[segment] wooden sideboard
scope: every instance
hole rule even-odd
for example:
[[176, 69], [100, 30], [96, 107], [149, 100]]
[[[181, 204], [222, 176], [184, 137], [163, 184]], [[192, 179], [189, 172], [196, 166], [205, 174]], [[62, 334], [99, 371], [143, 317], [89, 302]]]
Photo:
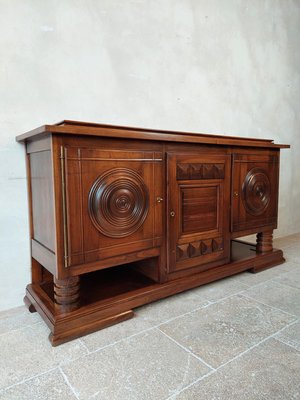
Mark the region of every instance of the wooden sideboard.
[[[50, 341], [55, 345], [133, 317], [133, 308], [245, 270], [256, 272], [284, 262], [282, 251], [272, 247], [272, 232], [277, 226], [279, 163], [279, 150], [290, 146], [274, 144], [272, 140], [153, 130], [69, 121], [64, 121], [54, 125], [46, 125], [17, 137], [17, 141], [26, 143], [32, 266], [32, 283], [27, 286], [25, 302], [31, 312], [38, 311], [51, 330]], [[257, 245], [249, 244], [235, 239], [257, 233]]]

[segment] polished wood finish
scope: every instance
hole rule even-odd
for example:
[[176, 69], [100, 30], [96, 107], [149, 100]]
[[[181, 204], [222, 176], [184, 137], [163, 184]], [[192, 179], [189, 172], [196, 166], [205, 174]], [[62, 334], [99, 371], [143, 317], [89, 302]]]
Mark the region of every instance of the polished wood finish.
[[[46, 125], [16, 138], [26, 142], [32, 265], [32, 282], [27, 288], [24, 301], [31, 312], [38, 311], [51, 330], [50, 341], [55, 345], [133, 317], [133, 308], [245, 270], [256, 272], [284, 262], [283, 253], [272, 246], [272, 232], [277, 226], [279, 149], [288, 146], [275, 144], [269, 139], [248, 139], [181, 132], [174, 132], [67, 121], [53, 125]], [[257, 233], [257, 247], [232, 240], [251, 233]]]
[[233, 188], [232, 227], [232, 231], [242, 231], [248, 229], [252, 229], [254, 233], [258, 227], [265, 226], [277, 228], [277, 215], [279, 168], [279, 155], [275, 153], [262, 155], [252, 154], [233, 154], [233, 176], [232, 180]]
[[66, 313], [70, 312], [79, 308], [80, 304], [80, 280], [79, 276], [74, 276], [68, 278], [62, 279], [58, 279], [54, 277], [54, 299], [56, 307], [59, 313]]
[[167, 153], [169, 215], [167, 221], [169, 236], [168, 246], [169, 258], [168, 269], [169, 273], [179, 270], [189, 268], [214, 261], [219, 260], [219, 264], [223, 264], [229, 260], [229, 253], [230, 239], [228, 235], [228, 220], [225, 209], [229, 197], [230, 185], [230, 155], [198, 155], [190, 152], [186, 154], [176, 153]]
[[273, 249], [273, 231], [269, 231], [271, 232], [261, 232], [257, 234], [257, 242], [256, 249], [257, 253], [262, 253], [271, 252]]

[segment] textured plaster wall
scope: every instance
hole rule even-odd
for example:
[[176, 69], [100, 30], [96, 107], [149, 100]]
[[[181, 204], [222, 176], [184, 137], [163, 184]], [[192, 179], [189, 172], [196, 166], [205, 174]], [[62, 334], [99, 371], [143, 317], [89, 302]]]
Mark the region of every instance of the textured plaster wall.
[[270, 137], [279, 142], [291, 144], [293, 149], [282, 151], [279, 226], [277, 237], [300, 231], [300, 50], [300, 0], [69, 0], [0, 0], [0, 271], [0, 310], [21, 305], [25, 284], [30, 280], [29, 251], [29, 238], [24, 153], [22, 145], [15, 143], [15, 135], [45, 123], [51, 123], [64, 119], [73, 119], [147, 127], [221, 133], [253, 137]]

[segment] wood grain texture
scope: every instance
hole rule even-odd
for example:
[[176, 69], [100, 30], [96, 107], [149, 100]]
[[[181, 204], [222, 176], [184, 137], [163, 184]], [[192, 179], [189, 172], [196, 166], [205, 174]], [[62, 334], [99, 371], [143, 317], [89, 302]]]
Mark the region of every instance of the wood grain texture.
[[33, 238], [51, 251], [55, 252], [55, 239], [54, 216], [54, 203], [53, 182], [51, 152], [49, 150], [29, 154], [30, 164], [30, 174], [31, 186], [32, 208]]
[[268, 231], [270, 232], [261, 232], [257, 234], [257, 241], [256, 250], [258, 253], [262, 253], [271, 252], [273, 249], [273, 231]]
[[279, 160], [278, 153], [259, 155], [251, 154], [234, 154], [233, 157], [232, 183], [233, 187], [232, 198], [233, 207], [232, 208], [232, 221], [231, 228], [233, 232], [252, 229], [253, 233], [261, 226], [276, 226], [277, 221], [278, 203]]
[[122, 138], [157, 141], [193, 143], [221, 145], [246, 146], [268, 148], [289, 148], [289, 145], [282, 145], [274, 144], [272, 139], [256, 139], [235, 137], [231, 137], [227, 135], [208, 134], [189, 132], [182, 132], [129, 127], [81, 122], [77, 121], [64, 121], [53, 125], [45, 125], [18, 136], [16, 140], [20, 142], [33, 137], [40, 138], [44, 135], [51, 133], [59, 135], [83, 135], [103, 137]]
[[[168, 269], [169, 273], [198, 266], [205, 263], [207, 264], [213, 261], [219, 260], [220, 264], [229, 260], [229, 252], [230, 240], [228, 234], [228, 217], [225, 211], [229, 206], [230, 176], [230, 157], [221, 150], [217, 153], [208, 155], [198, 155], [192, 152], [186, 154], [176, 153], [168, 153], [167, 163], [168, 179], [168, 209], [167, 213], [168, 241]], [[220, 237], [223, 245], [218, 251], [213, 251], [212, 240]], [[182, 165], [187, 165], [186, 171], [182, 172]], [[190, 179], [196, 176], [200, 179]], [[197, 167], [190, 167], [196, 165]]]
[[[82, 286], [83, 306], [69, 313], [61, 314], [55, 314], [55, 306], [51, 294], [38, 285], [27, 285], [26, 297], [43, 318], [51, 330], [50, 340], [54, 346], [110, 325], [120, 319], [122, 314], [129, 312], [132, 317], [132, 309], [140, 306], [210, 282], [248, 270], [256, 272], [284, 262], [281, 249], [258, 255], [254, 251], [256, 246], [233, 242], [233, 262], [195, 274], [182, 277], [175, 280], [163, 283], [156, 283], [138, 274], [134, 275], [133, 271], [122, 272], [118, 270], [113, 281], [113, 270], [107, 278], [104, 271], [95, 276], [87, 277], [86, 284]], [[114, 282], [113, 287], [108, 289], [108, 282]]]
[[[24, 301], [31, 312], [37, 310], [51, 330], [50, 341], [55, 345], [133, 317], [133, 308], [245, 270], [256, 272], [284, 262], [282, 251], [272, 248], [272, 232], [277, 226], [279, 157], [279, 146], [269, 140], [246, 139], [178, 132], [172, 132], [64, 121], [60, 124], [41, 127], [16, 139], [27, 142], [27, 163], [30, 223], [32, 244], [32, 284], [28, 285]], [[257, 247], [236, 242], [231, 239], [251, 233], [257, 233]]]
[[56, 309], [58, 310], [58, 313], [66, 313], [70, 312], [79, 308], [80, 304], [80, 281], [79, 276], [69, 277], [70, 278], [60, 279], [54, 278], [54, 297]]

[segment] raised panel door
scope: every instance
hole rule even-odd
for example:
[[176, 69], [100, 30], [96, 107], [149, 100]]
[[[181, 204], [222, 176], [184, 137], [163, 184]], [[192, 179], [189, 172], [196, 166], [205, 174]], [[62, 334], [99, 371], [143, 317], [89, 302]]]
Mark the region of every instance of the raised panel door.
[[269, 226], [276, 228], [277, 220], [278, 187], [279, 165], [279, 159], [277, 154], [272, 155], [268, 154], [264, 155], [248, 154], [233, 154], [233, 161], [232, 208], [232, 216], [231, 231], [236, 232], [251, 229], [255, 231], [260, 227]]
[[67, 241], [66, 246], [67, 266], [93, 262], [160, 246], [162, 242], [162, 204], [156, 201], [162, 196], [162, 154], [158, 152], [132, 150], [108, 150], [100, 148], [82, 148], [64, 146], [64, 157], [65, 189], [66, 205], [65, 220]]
[[169, 240], [168, 257], [168, 271], [172, 272], [218, 261], [222, 262], [229, 257], [229, 243], [228, 236], [229, 216], [228, 211], [230, 176], [230, 157], [226, 155], [198, 155], [194, 153], [186, 154], [175, 154], [169, 153], [167, 157], [168, 169], [168, 236]]

